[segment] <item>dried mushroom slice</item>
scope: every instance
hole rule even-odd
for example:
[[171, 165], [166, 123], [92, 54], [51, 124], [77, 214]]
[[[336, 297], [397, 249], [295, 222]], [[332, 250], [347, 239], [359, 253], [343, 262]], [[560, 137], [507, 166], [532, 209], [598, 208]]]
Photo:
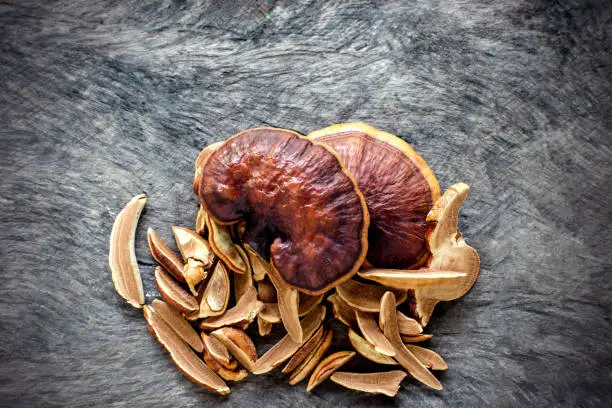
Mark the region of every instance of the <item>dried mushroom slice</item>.
[[172, 229], [179, 250], [184, 259], [188, 259], [192, 258], [199, 261], [203, 264], [205, 269], [209, 268], [213, 263], [215, 259], [214, 253], [212, 252], [208, 242], [195, 232], [183, 227], [173, 226]]
[[245, 262], [245, 272], [241, 274], [237, 273], [233, 273], [234, 289], [234, 295], [237, 301], [249, 290], [254, 287], [252, 275], [252, 269], [246, 253], [242, 248], [236, 245], [236, 249], [244, 260]]
[[352, 345], [357, 352], [364, 357], [376, 363], [386, 365], [397, 365], [398, 363], [392, 358], [381, 353], [377, 351], [371, 343], [362, 337], [357, 334], [353, 329], [349, 329], [349, 339]]
[[447, 370], [448, 366], [441, 356], [435, 352], [431, 350], [421, 347], [409, 344], [404, 346], [412, 352], [423, 365], [432, 370]]
[[331, 380], [336, 383], [346, 388], [352, 389], [364, 392], [382, 394], [393, 397], [397, 394], [401, 382], [407, 375], [404, 371], [398, 370], [379, 373], [362, 373], [336, 372], [331, 375]]
[[183, 274], [184, 264], [178, 255], [167, 246], [155, 231], [150, 227], [147, 232], [148, 243], [150, 251], [154, 259], [177, 280], [181, 282], [185, 282], [185, 278]]
[[202, 341], [194, 329], [179, 312], [166, 303], [158, 299], [154, 299], [151, 306], [174, 331], [188, 344], [197, 352], [202, 352], [203, 348], [203, 344]]
[[250, 288], [241, 298], [234, 307], [227, 310], [221, 315], [204, 319], [200, 324], [200, 328], [204, 330], [212, 330], [226, 326], [235, 326], [245, 330], [250, 325], [263, 307], [263, 303], [257, 299], [257, 292], [254, 288]]
[[190, 290], [193, 295], [196, 296], [198, 295], [197, 285], [207, 278], [208, 273], [205, 269], [205, 265], [200, 261], [193, 258], [188, 258], [183, 269], [183, 274]]
[[215, 337], [209, 335], [204, 332], [201, 332], [201, 337], [204, 347], [208, 353], [223, 366], [227, 368], [231, 367], [232, 357], [229, 352], [226, 346]]
[[317, 295], [311, 295], [300, 293], [299, 297], [298, 316], [302, 317], [309, 313], [317, 306], [320, 304], [323, 299], [324, 295], [323, 294]]
[[315, 349], [310, 353], [309, 353], [305, 360], [293, 371], [288, 382], [292, 385], [295, 385], [306, 378], [315, 368], [323, 356], [328, 350], [331, 345], [333, 333], [330, 329]]
[[265, 337], [271, 334], [273, 324], [268, 322], [263, 319], [262, 319], [260, 315], [258, 315], [257, 320], [258, 332], [259, 336], [264, 337]]
[[229, 277], [224, 264], [219, 261], [214, 266], [210, 277], [201, 295], [198, 314], [198, 318], [204, 318], [222, 315], [226, 310], [229, 301], [230, 287]]
[[332, 374], [349, 361], [355, 356], [355, 352], [345, 351], [339, 351], [328, 356], [320, 362], [314, 370], [309, 380], [307, 387], [307, 392], [309, 392], [332, 375]]
[[367, 233], [369, 217], [365, 201], [352, 176], [343, 166], [341, 160], [331, 150], [289, 130], [270, 128], [258, 128], [244, 131], [233, 136], [208, 157], [202, 166], [202, 175], [199, 192], [201, 202], [211, 217], [223, 224], [233, 224], [241, 220], [247, 220], [243, 241], [254, 249], [275, 267], [284, 281], [304, 293], [319, 294], [349, 278], [360, 268], [367, 251]]
[[447, 284], [455, 284], [467, 276], [466, 273], [450, 271], [432, 270], [407, 270], [385, 269], [371, 269], [359, 272], [359, 274], [362, 278], [374, 281], [386, 286], [399, 289], [418, 289]]
[[344, 324], [349, 327], [357, 327], [357, 323], [356, 319], [355, 310], [350, 307], [337, 293], [330, 295], [327, 299], [332, 305], [332, 310], [335, 318], [342, 322]]
[[418, 343], [426, 341], [431, 339], [434, 336], [431, 334], [419, 334], [421, 335], [409, 336], [401, 336], [403, 342], [406, 343]]
[[383, 295], [387, 291], [391, 291], [395, 294], [397, 301], [399, 305], [407, 299], [407, 293], [405, 290], [390, 288], [383, 286], [366, 284], [353, 280], [348, 280], [336, 288], [337, 294], [353, 309], [366, 312], [376, 313], [380, 311], [380, 301]]
[[412, 269], [424, 263], [429, 255], [426, 243], [426, 215], [440, 195], [440, 189], [435, 176], [427, 164], [414, 150], [411, 146], [400, 138], [367, 125], [358, 123], [335, 125], [312, 133], [307, 137], [332, 147], [342, 159], [348, 169], [354, 176], [366, 200], [371, 219], [369, 231], [369, 250], [366, 259], [374, 266], [384, 268]]
[[219, 224], [211, 217], [208, 214], [206, 218], [206, 223], [209, 235], [209, 242], [214, 253], [233, 271], [237, 273], [245, 273], [247, 267], [245, 261], [242, 257], [236, 246], [232, 240], [227, 226]]
[[201, 204], [196, 217], [196, 233], [200, 235], [201, 236], [207, 236], [206, 217], [206, 212], [203, 206]]
[[315, 350], [319, 343], [323, 338], [324, 333], [323, 326], [320, 326], [319, 328], [311, 338], [303, 344], [301, 348], [294, 354], [285, 366], [282, 371], [284, 373], [289, 373], [301, 364], [311, 352]]
[[160, 294], [165, 301], [175, 309], [180, 312], [186, 314], [191, 314], [197, 312], [199, 307], [196, 298], [191, 295], [182, 288], [162, 267], [158, 266], [155, 270], [154, 275], [157, 286]]
[[257, 283], [258, 296], [261, 301], [265, 303], [277, 303], [277, 295], [276, 290], [272, 284], [267, 280], [262, 280]]
[[375, 350], [387, 356], [393, 357], [395, 355], [395, 351], [389, 340], [384, 335], [379, 327], [375, 318], [371, 314], [359, 311], [356, 311], [356, 316], [358, 325], [363, 335], [375, 348]]
[[408, 371], [415, 379], [432, 388], [437, 390], [441, 390], [442, 386], [435, 376], [434, 376], [427, 369], [406, 347], [401, 339], [398, 328], [395, 301], [395, 295], [391, 292], [386, 292], [382, 298], [381, 305], [381, 314], [384, 314], [384, 334], [394, 347], [396, 354], [394, 357], [402, 367]]
[[252, 341], [244, 331], [231, 327], [223, 327], [212, 332], [211, 335], [215, 337], [226, 346], [229, 351], [243, 367], [250, 371], [252, 371], [254, 365], [257, 360], [257, 354], [255, 346]]
[[[278, 304], [279, 313], [284, 327], [295, 342], [302, 343], [303, 339], [299, 317], [299, 295], [296, 289], [288, 285], [281, 277], [277, 270], [272, 266], [268, 271], [268, 275], [277, 292]], [[274, 322], [267, 320], [271, 323], [275, 323]]]
[[201, 179], [202, 171], [202, 166], [208, 158], [217, 148], [223, 144], [223, 140], [219, 142], [213, 143], [205, 147], [199, 154], [195, 162], [195, 172], [193, 184], [193, 189], [195, 194], [198, 195], [199, 187]]
[[137, 308], [141, 308], [144, 303], [144, 293], [140, 274], [136, 258], [134, 246], [135, 233], [139, 218], [146, 201], [146, 195], [139, 195], [131, 199], [117, 216], [112, 227], [110, 238], [109, 263], [111, 271], [111, 277], [116, 290], [120, 296], [124, 298], [128, 303]]
[[[403, 313], [398, 310], [397, 309], [396, 313], [398, 328], [401, 335], [414, 336], [419, 335], [422, 331], [422, 326], [414, 319], [407, 316]], [[381, 313], [379, 316], [379, 325], [380, 329], [384, 331], [384, 327], [385, 323], [384, 320], [385, 316]]]
[[205, 364], [222, 378], [227, 381], [237, 382], [242, 380], [248, 376], [248, 372], [243, 369], [237, 370], [233, 369], [229, 369], [225, 367], [208, 352], [208, 350], [205, 350], [203, 355]]
[[264, 280], [268, 274], [270, 268], [270, 264], [266, 261], [252, 248], [248, 244], [244, 244], [244, 248], [247, 254], [249, 262], [251, 266], [253, 275], [253, 279], [258, 282]]
[[[296, 343], [289, 335], [285, 335], [278, 343], [268, 350], [265, 354], [261, 356], [255, 364], [252, 372], [255, 374], [262, 374], [270, 371], [281, 364], [292, 356], [302, 345], [302, 343]], [[308, 340], [320, 326], [325, 316], [326, 310], [324, 306], [319, 306], [302, 319], [301, 323], [304, 342]]]
[[432, 255], [429, 262], [428, 268], [435, 271], [437, 270], [452, 271], [466, 274], [466, 276], [451, 284], [446, 284], [414, 290], [415, 306], [415, 313], [423, 327], [427, 324], [435, 306], [440, 301], [447, 301], [456, 299], [466, 294], [474, 284], [478, 276], [480, 265], [480, 259], [476, 251], [466, 244], [457, 227], [459, 210], [469, 191], [469, 186], [463, 183], [458, 183], [449, 188], [437, 202], [427, 218], [429, 230], [428, 235], [428, 242]]
[[149, 330], [158, 340], [168, 352], [178, 369], [183, 372], [185, 376], [195, 383], [199, 384], [212, 391], [222, 395], [229, 394], [230, 390], [226, 383], [205, 364], [162, 318], [158, 313], [148, 306], [144, 306], [144, 316], [147, 321]]

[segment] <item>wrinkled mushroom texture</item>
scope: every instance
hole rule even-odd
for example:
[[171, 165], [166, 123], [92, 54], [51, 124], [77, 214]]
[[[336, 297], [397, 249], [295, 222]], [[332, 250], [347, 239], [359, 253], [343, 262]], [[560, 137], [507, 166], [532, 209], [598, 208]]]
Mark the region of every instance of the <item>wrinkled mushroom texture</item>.
[[258, 128], [244, 131], [230, 138], [206, 159], [203, 165], [199, 194], [201, 201], [209, 215], [222, 224], [232, 224], [242, 220], [246, 221], [243, 242], [251, 247], [276, 268], [285, 282], [304, 293], [319, 294], [352, 276], [363, 262], [367, 248], [368, 213], [364, 199], [355, 181], [334, 152], [292, 131], [272, 128]]
[[406, 269], [416, 267], [424, 263], [428, 256], [426, 241], [426, 217], [433, 204], [440, 195], [439, 185], [433, 173], [426, 163], [414, 150], [410, 145], [398, 137], [364, 124], [341, 124], [313, 132], [308, 137], [331, 147], [336, 151], [358, 183], [360, 190], [364, 194], [370, 215], [368, 262], [377, 267]]

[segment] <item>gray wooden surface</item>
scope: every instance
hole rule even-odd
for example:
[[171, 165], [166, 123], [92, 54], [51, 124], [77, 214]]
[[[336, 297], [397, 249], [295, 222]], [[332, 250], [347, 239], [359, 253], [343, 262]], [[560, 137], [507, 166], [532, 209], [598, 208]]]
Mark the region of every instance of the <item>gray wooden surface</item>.
[[[11, 1], [0, 3], [0, 405], [7, 407], [294, 406], [315, 407], [417, 406], [422, 407], [607, 406], [612, 395], [611, 255], [611, 215], [610, 8], [605, 1], [389, 1], [234, 2], [154, 1]], [[229, 398], [214, 397], [185, 379], [147, 332], [140, 312], [124, 304], [113, 291], [107, 264], [108, 237], [114, 215], [133, 195], [144, 192], [150, 197], [137, 234], [137, 252], [149, 301], [156, 296], [145, 235], [147, 225], [171, 241], [170, 225], [192, 226], [198, 202], [191, 192], [192, 164], [200, 148], [250, 126], [271, 125], [292, 128], [304, 133], [342, 121], [363, 121], [404, 137], [427, 159], [444, 189], [461, 180], [473, 187], [460, 217], [461, 231], [482, 256], [482, 273], [474, 289], [464, 299], [438, 307], [430, 329], [436, 336], [430, 345], [448, 360], [450, 370], [440, 376], [445, 390], [436, 393], [406, 379], [396, 400], [355, 393], [326, 383], [309, 396], [302, 385], [290, 387], [282, 375], [252, 376], [234, 387]], [[335, 348], [343, 345], [339, 329]]]

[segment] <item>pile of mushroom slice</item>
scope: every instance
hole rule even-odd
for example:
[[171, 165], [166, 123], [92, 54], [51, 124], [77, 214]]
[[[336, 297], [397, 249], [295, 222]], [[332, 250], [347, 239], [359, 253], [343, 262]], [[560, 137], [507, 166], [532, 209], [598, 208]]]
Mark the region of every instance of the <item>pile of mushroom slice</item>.
[[[336, 125], [305, 136], [284, 129], [266, 128], [251, 129], [204, 148], [197, 159], [193, 187], [201, 202], [193, 228], [172, 227], [178, 253], [169, 247], [151, 227], [147, 232], [150, 252], [158, 264], [153, 273], [161, 297], [143, 308], [147, 326], [187, 378], [222, 396], [230, 392], [229, 383], [282, 368], [292, 386], [304, 381], [309, 392], [326, 380], [353, 390], [395, 396], [404, 378], [411, 377], [436, 391], [443, 387], [431, 371], [448, 369], [441, 355], [418, 344], [429, 341], [433, 334], [423, 333], [437, 302], [457, 299], [469, 291], [478, 276], [479, 259], [475, 250], [467, 245], [457, 227], [458, 213], [470, 187], [462, 183], [452, 186], [440, 197], [439, 183], [423, 159], [402, 139], [363, 124]], [[111, 235], [109, 259], [113, 281], [118, 292], [131, 306], [144, 307], [144, 293], [134, 250], [135, 229], [146, 199], [143, 194], [130, 201], [116, 218]], [[257, 338], [284, 331], [285, 336], [261, 356], [256, 355]], [[366, 374], [358, 367], [365, 359], [381, 368]], [[333, 318], [343, 323], [347, 329], [334, 332], [329, 322]], [[406, 201], [389, 205], [380, 196]], [[339, 370], [346, 365], [355, 368], [357, 372]]]

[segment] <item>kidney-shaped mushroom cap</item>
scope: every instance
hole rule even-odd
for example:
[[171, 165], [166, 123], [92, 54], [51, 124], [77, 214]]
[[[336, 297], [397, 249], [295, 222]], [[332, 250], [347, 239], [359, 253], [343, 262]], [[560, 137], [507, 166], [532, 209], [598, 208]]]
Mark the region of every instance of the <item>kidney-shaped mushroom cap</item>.
[[370, 215], [368, 262], [377, 267], [392, 268], [414, 268], [424, 263], [428, 256], [426, 241], [426, 217], [433, 204], [440, 197], [440, 189], [435, 176], [426, 163], [412, 148], [408, 143], [393, 135], [364, 124], [348, 124], [335, 125], [312, 133], [307, 137], [328, 145], [336, 151], [358, 183], [360, 190], [364, 194]]
[[365, 258], [369, 217], [364, 198], [351, 175], [343, 166], [341, 160], [330, 149], [289, 130], [270, 128], [257, 128], [244, 131], [230, 138], [203, 162], [199, 191], [201, 202], [211, 216], [220, 223], [229, 224], [245, 219], [246, 223], [243, 241], [272, 263], [286, 283], [305, 293], [318, 294], [351, 277], [359, 268]]

